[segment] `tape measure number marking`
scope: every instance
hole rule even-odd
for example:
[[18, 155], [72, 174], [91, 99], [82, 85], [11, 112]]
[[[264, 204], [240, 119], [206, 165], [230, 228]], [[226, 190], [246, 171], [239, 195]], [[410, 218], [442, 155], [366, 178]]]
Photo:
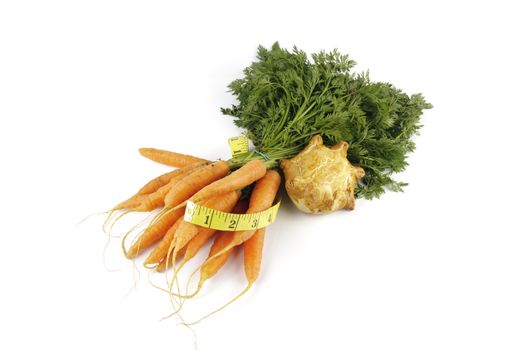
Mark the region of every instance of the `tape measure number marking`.
[[190, 201], [187, 203], [184, 216], [184, 220], [199, 226], [224, 231], [234, 231], [255, 230], [267, 226], [275, 221], [276, 215], [281, 201], [268, 209], [257, 213], [245, 214], [240, 214], [228, 213], [205, 207]]

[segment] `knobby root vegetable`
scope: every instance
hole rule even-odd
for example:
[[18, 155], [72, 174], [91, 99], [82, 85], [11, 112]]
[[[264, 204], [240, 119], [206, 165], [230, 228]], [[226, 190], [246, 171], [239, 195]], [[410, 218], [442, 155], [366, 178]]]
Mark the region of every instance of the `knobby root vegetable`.
[[281, 160], [281, 166], [285, 175], [285, 186], [289, 196], [297, 207], [302, 211], [315, 214], [331, 212], [342, 208], [355, 209], [355, 200], [354, 196], [356, 183], [364, 176], [364, 170], [360, 167], [352, 165], [347, 159], [348, 143], [342, 141], [330, 148], [323, 145], [323, 138], [317, 134], [310, 141], [307, 147], [292, 159]]

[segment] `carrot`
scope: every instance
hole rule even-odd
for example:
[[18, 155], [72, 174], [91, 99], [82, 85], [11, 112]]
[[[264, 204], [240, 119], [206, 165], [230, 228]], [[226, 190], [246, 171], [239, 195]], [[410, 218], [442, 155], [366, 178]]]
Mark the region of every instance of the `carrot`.
[[[169, 284], [170, 300], [174, 296], [178, 296], [180, 301], [181, 296], [179, 290], [177, 275], [180, 269], [189, 259], [195, 255], [198, 250], [204, 243], [207, 239], [198, 238], [197, 236], [202, 228], [188, 222], [183, 222], [178, 229], [168, 251], [167, 259], [169, 260], [171, 255], [172, 265], [175, 265], [176, 256], [183, 247], [186, 247], [185, 257], [183, 260], [174, 270], [171, 282]], [[206, 207], [222, 211], [230, 211], [234, 207], [240, 196], [240, 191], [234, 191], [221, 196], [211, 198], [205, 202]], [[177, 286], [177, 293], [172, 292], [174, 284], [175, 282]], [[193, 245], [189, 246], [193, 239], [196, 243]], [[180, 303], [179, 310], [182, 305]], [[209, 230], [206, 234], [205, 235], [209, 234]]]
[[164, 215], [148, 227], [138, 238], [126, 252], [123, 240], [123, 249], [127, 258], [130, 259], [134, 258], [141, 252], [163, 238], [163, 237], [171, 226], [179, 220], [182, 219], [185, 210], [184, 206], [178, 209]]
[[[223, 161], [218, 161], [202, 167], [185, 177], [174, 185], [166, 195], [164, 199], [166, 207], [173, 208], [182, 203], [207, 185], [223, 177], [228, 173], [229, 169], [227, 162]], [[226, 192], [231, 192], [231, 190]]]
[[174, 184], [193, 172], [208, 163], [195, 163], [183, 168], [174, 170], [160, 176], [150, 181], [135, 194], [119, 204], [112, 209], [111, 212], [121, 209], [130, 209], [135, 212], [140, 211], [151, 211], [164, 205], [164, 198]]
[[168, 183], [171, 179], [175, 177], [179, 177], [182, 175], [186, 175], [193, 170], [202, 166], [211, 163], [208, 161], [203, 161], [201, 162], [196, 162], [188, 165], [179, 169], [174, 170], [163, 174], [150, 181], [140, 189], [137, 193], [137, 195], [149, 194], [154, 192], [164, 185]]
[[140, 201], [145, 198], [141, 196], [156, 192], [160, 188], [170, 182], [170, 180], [183, 174], [187, 174], [191, 170], [206, 164], [209, 162], [197, 162], [189, 165], [185, 167], [168, 172], [161, 175], [151, 180], [138, 190], [138, 192], [125, 201], [122, 202], [113, 208], [113, 210], [123, 209], [128, 208], [132, 208], [140, 204]]
[[[257, 181], [251, 194], [249, 206], [246, 214], [255, 213], [268, 209], [272, 205], [279, 188], [281, 179], [279, 173], [274, 170], [269, 170], [263, 178]], [[231, 243], [209, 259], [212, 259], [228, 250], [229, 249], [241, 244], [248, 240], [255, 234], [256, 230], [249, 230], [245, 231], [236, 231], [233, 236]]]
[[[194, 257], [200, 249], [207, 241], [211, 237], [215, 234], [216, 230], [202, 227], [199, 230], [197, 235], [187, 243], [185, 253], [183, 258], [175, 271], [179, 271], [184, 265], [188, 261]], [[231, 207], [227, 208], [223, 208], [217, 209], [222, 211], [229, 212], [231, 211], [238, 214], [246, 212], [248, 205], [247, 200], [243, 200], [238, 202], [233, 209], [233, 211]], [[206, 205], [208, 207], [212, 207], [207, 205]]]
[[[167, 184], [158, 189], [156, 192], [149, 194], [133, 197], [121, 203], [119, 206], [123, 206], [130, 207], [126, 211], [119, 215], [112, 223], [110, 229], [111, 230], [115, 223], [120, 220], [123, 216], [133, 212], [148, 212], [161, 207], [164, 205], [164, 198], [166, 194], [175, 183], [179, 181], [178, 177], [174, 178]], [[104, 225], [105, 226], [114, 212], [116, 211], [113, 208], [108, 216]], [[156, 219], [160, 216], [158, 215], [154, 218]]]
[[174, 237], [177, 230], [183, 221], [182, 217], [177, 220], [177, 222], [171, 226], [162, 239], [155, 247], [148, 257], [144, 260], [144, 266], [149, 268], [150, 266], [154, 267], [161, 263], [165, 259], [172, 241]]
[[[103, 231], [109, 222], [115, 211], [122, 209], [129, 209], [120, 215], [112, 222], [110, 230], [123, 216], [132, 212], [140, 212], [151, 211], [162, 206], [163, 206], [165, 196], [173, 185], [185, 176], [196, 170], [197, 168], [201, 167], [206, 163], [196, 163], [169, 173], [164, 174], [157, 178], [151, 181], [140, 189], [135, 195], [122, 202], [109, 211], [108, 210], [108, 215], [103, 225]], [[161, 186], [151, 193], [143, 193], [151, 190], [165, 181], [169, 177], [171, 177], [167, 183]], [[155, 181], [160, 178], [163, 178], [161, 180]]]
[[[214, 276], [227, 261], [233, 251], [233, 247], [224, 251], [225, 247], [229, 246], [233, 237], [233, 231], [219, 231], [216, 235], [215, 240], [209, 252], [209, 257], [202, 265], [198, 271], [201, 271], [197, 288], [192, 294], [181, 297], [188, 298], [192, 298], [200, 291], [205, 281]], [[218, 256], [218, 252], [224, 252]]]
[[159, 163], [180, 168], [192, 164], [201, 162], [207, 162], [206, 160], [189, 155], [182, 154], [174, 152], [152, 148], [140, 148], [139, 153], [143, 156], [149, 159]]
[[164, 199], [166, 195], [173, 186], [180, 179], [174, 178], [167, 184], [159, 188], [156, 192], [149, 194], [140, 196], [130, 201], [130, 205], [134, 205], [131, 210], [138, 212], [142, 212], [151, 211], [164, 205]]
[[[184, 170], [188, 167], [183, 167], [185, 168], [176, 169], [169, 172], [163, 174], [153, 179], [147, 183], [138, 191], [136, 195], [140, 195], [149, 194], [154, 192], [164, 185], [168, 183], [171, 179], [179, 174], [179, 173]], [[196, 166], [198, 166], [205, 163], [196, 163]]]
[[[189, 222], [181, 221], [176, 227], [172, 227], [157, 246], [151, 253], [145, 261], [144, 265], [151, 265], [160, 263], [165, 258], [172, 247], [175, 255], [203, 229]], [[235, 191], [222, 196], [212, 198], [205, 202], [205, 206], [215, 210], [226, 211], [230, 211], [239, 199], [240, 192]], [[179, 243], [178, 246], [175, 242]]]
[[177, 175], [170, 179], [168, 183], [162, 186], [152, 193], [136, 196], [138, 197], [133, 197], [122, 203], [129, 207], [136, 212], [151, 211], [164, 205], [164, 199], [167, 194], [174, 185], [185, 177], [194, 172], [199, 168], [203, 167], [203, 164], [195, 164], [184, 168], [178, 169], [179, 173]]
[[[159, 272], [163, 272], [165, 271], [172, 266], [173, 260], [172, 258], [165, 257], [164, 259], [160, 261], [156, 267], [156, 271]], [[184, 256], [187, 246], [179, 250], [179, 251], [176, 255], [175, 260], [178, 260]]]
[[[175, 265], [175, 257], [182, 248], [188, 245], [190, 241], [196, 237], [199, 232], [199, 227], [195, 225], [185, 221], [180, 226], [175, 234], [175, 238], [170, 247], [168, 253], [168, 260], [172, 255], [172, 264]], [[205, 202], [208, 206], [214, 208], [227, 207], [231, 210], [239, 198], [241, 192], [237, 191], [233, 191], [225, 195], [218, 197], [218, 201], [214, 204], [213, 198]], [[173, 290], [174, 282], [177, 286], [177, 290], [179, 290], [177, 275], [182, 265], [179, 264], [175, 269], [171, 282], [169, 284], [170, 297], [176, 296], [181, 298], [180, 292], [174, 294]], [[217, 261], [224, 260], [226, 263], [227, 256], [218, 259]], [[217, 270], [221, 267], [219, 266]]]
[[[245, 272], [248, 282], [247, 286], [236, 296], [222, 306], [194, 322], [184, 324], [190, 326], [195, 324], [213, 315], [222, 310], [237, 300], [249, 290], [259, 275], [262, 258], [262, 254], [264, 243], [265, 228], [261, 228], [248, 240], [244, 244], [244, 266]], [[219, 256], [211, 261], [204, 264], [203, 267], [220, 258], [224, 255], [228, 255], [224, 260], [228, 258], [234, 248], [230, 248], [226, 253]], [[201, 289], [203, 277], [202, 267], [201, 270], [201, 278], [196, 292], [186, 298], [192, 297]], [[204, 275], [204, 278], [210, 278], [211, 276]], [[214, 271], [204, 271], [208, 274]]]
[[265, 232], [265, 228], [260, 228], [262, 229], [257, 230], [255, 234], [243, 244], [244, 252], [244, 264], [245, 274], [247, 278], [248, 282], [247, 290], [253, 284], [258, 277], [260, 272], [260, 268], [262, 259], [262, 254], [264, 243]]
[[207, 163], [196, 163], [180, 169], [175, 170], [176, 173], [164, 184], [161, 186], [159, 181], [156, 185], [160, 185], [156, 190], [146, 194], [137, 194], [129, 199], [128, 206], [134, 209], [134, 211], [150, 211], [156, 208], [163, 206], [164, 202], [164, 198], [169, 191], [173, 186], [175, 184], [192, 173], [203, 167]]
[[188, 261], [196, 255], [201, 247], [208, 241], [208, 239], [214, 235], [216, 231], [215, 229], [201, 227], [199, 228], [195, 237], [190, 240], [185, 247], [186, 249], [183, 259], [177, 267], [176, 271], [180, 270], [184, 265]]
[[190, 198], [191, 201], [200, 202], [210, 197], [230, 192], [231, 191], [238, 190], [249, 185], [264, 176], [266, 172], [266, 167], [263, 161], [257, 159], [250, 161], [237, 170], [233, 172], [229, 175], [206, 186]]
[[114, 207], [113, 207], [112, 211], [124, 209], [131, 209], [135, 207], [142, 205], [140, 204], [148, 197], [145, 195], [138, 195], [136, 194], [123, 201]]
[[[204, 231], [200, 231], [202, 235], [197, 234], [196, 236], [185, 245], [186, 251], [184, 258], [175, 269], [173, 278], [170, 284], [170, 294], [174, 283], [177, 279], [178, 271], [182, 268], [185, 263], [193, 257], [206, 241], [213, 233], [208, 230]], [[210, 262], [201, 268], [201, 280], [198, 288], [191, 296], [183, 296], [175, 293], [171, 293], [179, 297], [190, 298], [197, 294], [205, 280], [213, 276], [227, 260], [230, 254], [227, 253]], [[216, 238], [210, 250], [210, 255], [214, 254], [230, 242], [232, 236], [232, 232], [225, 232], [219, 231], [216, 236]], [[234, 207], [234, 212], [239, 213], [245, 212], [247, 206], [246, 201], [241, 201]], [[185, 244], [186, 240], [183, 240], [183, 232], [181, 235], [176, 237], [175, 247], [173, 251], [177, 253], [178, 246]], [[192, 275], [197, 272], [197, 269]]]
[[[123, 216], [133, 212], [146, 212], [151, 211], [164, 205], [164, 198], [171, 188], [184, 177], [198, 169], [198, 167], [190, 166], [186, 168], [176, 176], [171, 179], [167, 184], [159, 188], [156, 192], [128, 199], [126, 205], [132, 207], [127, 210], [116, 218], [112, 223], [110, 227], [110, 231], [117, 221], [119, 221]], [[115, 210], [114, 208], [110, 212], [103, 226], [104, 227], [106, 226]], [[159, 213], [154, 219], [162, 217]]]

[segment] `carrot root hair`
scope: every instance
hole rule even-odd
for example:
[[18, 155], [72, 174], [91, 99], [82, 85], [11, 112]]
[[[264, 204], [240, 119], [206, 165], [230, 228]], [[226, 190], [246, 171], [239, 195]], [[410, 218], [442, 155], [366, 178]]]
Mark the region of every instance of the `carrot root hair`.
[[164, 208], [159, 214], [158, 220], [159, 219], [160, 219], [164, 216], [169, 214], [170, 213], [183, 207], [187, 204], [188, 201], [187, 200], [183, 202], [174, 207], [168, 208]]
[[157, 263], [153, 263], [149, 264], [145, 262], [144, 261], [143, 266], [144, 268], [152, 270], [149, 272], [151, 272], [158, 268], [159, 265], [163, 263], [164, 262]]
[[[184, 301], [179, 297], [180, 293], [180, 287], [177, 274], [174, 269], [173, 275], [171, 279], [168, 284], [169, 286], [169, 294], [171, 303], [175, 310], [174, 312], [177, 314], [181, 311]], [[170, 258], [172, 262], [172, 266], [176, 267], [176, 258], [177, 252], [174, 252], [174, 244], [176, 240], [175, 238], [171, 244], [166, 258], [167, 262]], [[179, 306], [176, 308], [175, 303], [174, 297], [177, 297]], [[176, 294], [173, 290], [174, 285], [176, 286], [177, 292]], [[167, 280], [168, 282], [168, 275], [166, 275]]]
[[254, 282], [250, 282], [239, 294], [222, 306], [218, 308], [197, 320], [193, 322], [189, 323], [185, 323], [184, 325], [188, 326], [192, 326], [197, 324], [206, 319], [223, 310], [230, 305], [236, 301], [241, 297], [247, 292], [249, 291]]
[[233, 249], [241, 244], [242, 244], [242, 242], [240, 243], [233, 240], [229, 243], [229, 244], [220, 250], [216, 253], [208, 257], [203, 264], [203, 265], [215, 259], [221, 255], [226, 253], [230, 250]]
[[106, 214], [110, 213], [113, 210], [105, 210], [107, 211], [93, 213], [89, 214], [85, 217], [80, 220], [75, 226], [76, 227], [80, 226], [83, 223], [88, 219], [94, 216]]
[[[126, 240], [131, 233], [133, 232], [133, 228], [132, 228], [123, 235], [121, 242], [121, 247], [125, 257], [129, 257], [129, 249], [126, 248]], [[140, 240], [140, 236], [145, 232], [147, 228], [142, 230], [134, 237], [134, 238], [131, 243], [130, 248], [133, 247], [136, 242]], [[139, 244], [136, 250], [140, 250], [140, 242]]]
[[[198, 283], [198, 285], [196, 289], [192, 294], [188, 294], [189, 284], [190, 286], [191, 281], [195, 275], [200, 269], [201, 268], [196, 268], [198, 269], [194, 270], [187, 280], [185, 288], [185, 293], [184, 295], [180, 294], [172, 293], [176, 296], [181, 299], [190, 299], [196, 296], [200, 291], [205, 281], [205, 279], [200, 279]], [[181, 269], [179, 267], [179, 269], [177, 271]]]
[[108, 233], [106, 231], [106, 227], [109, 223], [113, 215], [116, 211], [117, 210], [112, 209], [108, 211], [108, 214], [102, 225], [102, 229], [104, 233]]
[[107, 251], [111, 241], [112, 236], [109, 234], [107, 234], [107, 240], [104, 246], [102, 253], [103, 265], [106, 271], [111, 272], [115, 272], [120, 270], [117, 269], [112, 269], [108, 267], [107, 260]]
[[152, 280], [151, 275], [156, 271], [154, 270], [150, 270], [148, 273], [148, 280], [150, 284], [151, 285], [155, 288], [159, 290], [168, 294], [169, 294], [169, 290], [158, 285]]
[[126, 215], [133, 212], [137, 212], [136, 211], [135, 209], [130, 209], [126, 210], [117, 217], [111, 223], [109, 227], [109, 230], [106, 231], [106, 228], [109, 223], [109, 220], [112, 215], [112, 212], [110, 215], [104, 223], [103, 225], [103, 229], [105, 233], [111, 233], [115, 224]]

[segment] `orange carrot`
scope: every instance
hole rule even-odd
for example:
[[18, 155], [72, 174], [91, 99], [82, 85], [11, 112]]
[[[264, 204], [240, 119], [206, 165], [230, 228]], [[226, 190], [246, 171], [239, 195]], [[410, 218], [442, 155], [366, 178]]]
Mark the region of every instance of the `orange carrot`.
[[[248, 282], [247, 286], [237, 295], [225, 304], [217, 309], [208, 314], [196, 321], [191, 323], [187, 323], [188, 326], [193, 325], [214, 314], [222, 310], [237, 300], [249, 290], [259, 275], [262, 258], [262, 254], [264, 242], [265, 228], [261, 228], [248, 240], [244, 244], [244, 266], [245, 272]], [[191, 295], [184, 297], [190, 298], [197, 294], [200, 290], [205, 280], [210, 278], [217, 272], [218, 268], [213, 267], [213, 270], [207, 267], [217, 264], [221, 267], [232, 252], [233, 248], [230, 249], [210, 261], [205, 262], [201, 268], [200, 280], [196, 291]], [[226, 247], [230, 244], [228, 243], [222, 247]], [[213, 256], [211, 252], [209, 256]]]
[[[171, 208], [175, 207], [185, 201], [205, 186], [223, 177], [228, 173], [229, 169], [227, 162], [223, 161], [218, 161], [202, 167], [182, 179], [173, 186], [167, 194], [164, 199], [166, 207]], [[231, 192], [231, 190], [226, 192]]]
[[150, 181], [140, 189], [137, 193], [137, 195], [149, 194], [154, 192], [162, 186], [166, 184], [173, 178], [181, 174], [186, 174], [191, 170], [210, 163], [211, 162], [205, 161], [200, 162], [196, 162], [188, 165], [179, 169], [174, 170], [163, 174], [157, 177]]
[[129, 259], [135, 258], [138, 254], [158, 241], [163, 238], [166, 233], [170, 227], [180, 219], [181, 219], [184, 213], [185, 208], [183, 207], [165, 214], [164, 215], [148, 227], [138, 238], [127, 251], [124, 249], [126, 257]]
[[153, 267], [160, 263], [164, 259], [165, 259], [172, 241], [178, 228], [183, 221], [183, 217], [180, 217], [168, 230], [159, 243], [155, 247], [148, 257], [144, 260], [144, 266], [148, 268], [153, 265]]
[[[182, 260], [178, 266], [176, 271], [180, 270], [184, 265], [188, 261], [194, 257], [200, 249], [208, 240], [211, 237], [215, 234], [216, 230], [208, 228], [200, 227], [197, 235], [187, 243], [185, 252], [184, 256]], [[227, 212], [232, 212], [238, 214], [245, 213], [248, 207], [248, 204], [246, 200], [238, 201], [232, 211], [232, 207], [226, 208], [215, 208], [215, 209]], [[206, 205], [206, 207], [212, 207], [210, 206]]]
[[266, 167], [263, 161], [256, 159], [251, 161], [250, 161], [237, 170], [225, 177], [210, 184], [203, 188], [190, 198], [191, 201], [200, 202], [208, 198], [244, 188], [264, 176], [266, 172]]
[[207, 162], [206, 160], [189, 155], [182, 154], [174, 152], [152, 148], [140, 148], [139, 151], [141, 155], [149, 159], [159, 163], [180, 168], [195, 163], [203, 162]]
[[[269, 170], [263, 178], [257, 181], [251, 194], [249, 207], [246, 213], [248, 214], [262, 211], [267, 209], [272, 205], [279, 188], [281, 179], [279, 173], [274, 170]], [[248, 240], [255, 234], [256, 230], [248, 230], [246, 231], [236, 231], [229, 245], [210, 258], [214, 258], [223, 253], [229, 249], [241, 244]]]
[[[172, 257], [165, 257], [156, 267], [156, 271], [159, 272], [163, 272], [165, 271], [172, 266], [173, 262], [173, 261]], [[179, 251], [176, 255], [175, 260], [178, 260], [184, 256], [187, 246], [186, 246], [180, 250]]]
[[[164, 185], [168, 183], [172, 178], [176, 176], [184, 169], [187, 167], [183, 167], [185, 168], [176, 169], [169, 172], [163, 174], [153, 179], [147, 183], [138, 191], [136, 195], [140, 195], [149, 194], [154, 192]], [[201, 165], [198, 162], [197, 165]]]
[[156, 208], [161, 207], [164, 203], [164, 197], [172, 186], [181, 179], [205, 164], [207, 163], [196, 163], [186, 167], [172, 171], [173, 172], [166, 173], [152, 180], [140, 189], [137, 193], [113, 208], [112, 211], [122, 209], [135, 209], [132, 211], [150, 211]]
[[[214, 276], [227, 261], [233, 251], [233, 247], [224, 251], [225, 247], [229, 246], [233, 237], [233, 231], [218, 231], [215, 240], [210, 250], [209, 257], [202, 265], [199, 270], [200, 274], [198, 285], [196, 290], [190, 295], [184, 296], [186, 298], [192, 298], [200, 291], [205, 281]], [[218, 252], [222, 252], [223, 254], [217, 255]], [[215, 258], [210, 258], [215, 256]]]
[[131, 209], [140, 206], [143, 201], [147, 198], [147, 195], [138, 195], [136, 194], [131, 197], [120, 203], [114, 207], [113, 207], [112, 211], [124, 209]]
[[[180, 226], [177, 230], [174, 241], [172, 243], [169, 249], [168, 258], [170, 257], [170, 253], [174, 256], [176, 256], [180, 249], [188, 244], [199, 232], [199, 227], [195, 225], [185, 221]], [[213, 209], [228, 206], [231, 211], [240, 196], [240, 191], [234, 191], [220, 197], [217, 203]], [[181, 297], [180, 294], [172, 292], [174, 283], [177, 283], [177, 290], [178, 288], [177, 274], [181, 266], [179, 263], [179, 267], [175, 268], [175, 270], [171, 281], [169, 285], [170, 297], [175, 296]], [[213, 207], [213, 199], [218, 197], [213, 197], [207, 201], [209, 207]], [[175, 264], [175, 258], [172, 258], [172, 264]]]
[[248, 282], [248, 288], [252, 285], [259, 276], [263, 250], [265, 233], [265, 228], [261, 228], [249, 239], [243, 244], [244, 252], [244, 266], [245, 274], [247, 278]]
[[[144, 262], [145, 265], [150, 265], [157, 264], [165, 258], [172, 248], [175, 255], [191, 240], [197, 235], [202, 227], [199, 227], [189, 222], [181, 221], [175, 228], [171, 228], [161, 241]], [[239, 199], [240, 192], [234, 191], [222, 196], [214, 197], [205, 202], [205, 206], [212, 209], [223, 211], [230, 211]]]
[[[119, 204], [109, 211], [108, 212], [108, 216], [103, 225], [104, 229], [106, 227], [115, 211], [122, 209], [129, 209], [117, 217], [113, 222], [110, 229], [114, 226], [116, 222], [120, 220], [123, 216], [132, 212], [142, 212], [151, 211], [164, 205], [164, 198], [174, 184], [187, 175], [194, 171], [198, 168], [203, 166], [206, 163], [196, 163], [163, 175], [153, 180], [141, 188], [138, 193]], [[167, 183], [161, 186], [151, 193], [143, 193], [152, 190], [162, 182], [166, 181], [167, 177], [171, 177]], [[156, 181], [156, 180], [161, 178], [163, 179]]]
[[130, 201], [131, 204], [138, 203], [133, 207], [133, 211], [151, 211], [164, 205], [164, 199], [171, 189], [176, 184], [186, 177], [193, 173], [197, 171], [205, 165], [198, 163], [196, 164], [190, 165], [184, 168], [178, 169], [179, 173], [177, 175], [170, 179], [168, 183], [162, 186], [152, 193], [144, 195], [141, 195]]
[[164, 199], [166, 195], [173, 186], [177, 181], [177, 179], [172, 179], [172, 181], [158, 189], [156, 192], [149, 194], [140, 196], [129, 202], [136, 205], [131, 209], [134, 211], [141, 212], [152, 211], [163, 206], [164, 204]]

